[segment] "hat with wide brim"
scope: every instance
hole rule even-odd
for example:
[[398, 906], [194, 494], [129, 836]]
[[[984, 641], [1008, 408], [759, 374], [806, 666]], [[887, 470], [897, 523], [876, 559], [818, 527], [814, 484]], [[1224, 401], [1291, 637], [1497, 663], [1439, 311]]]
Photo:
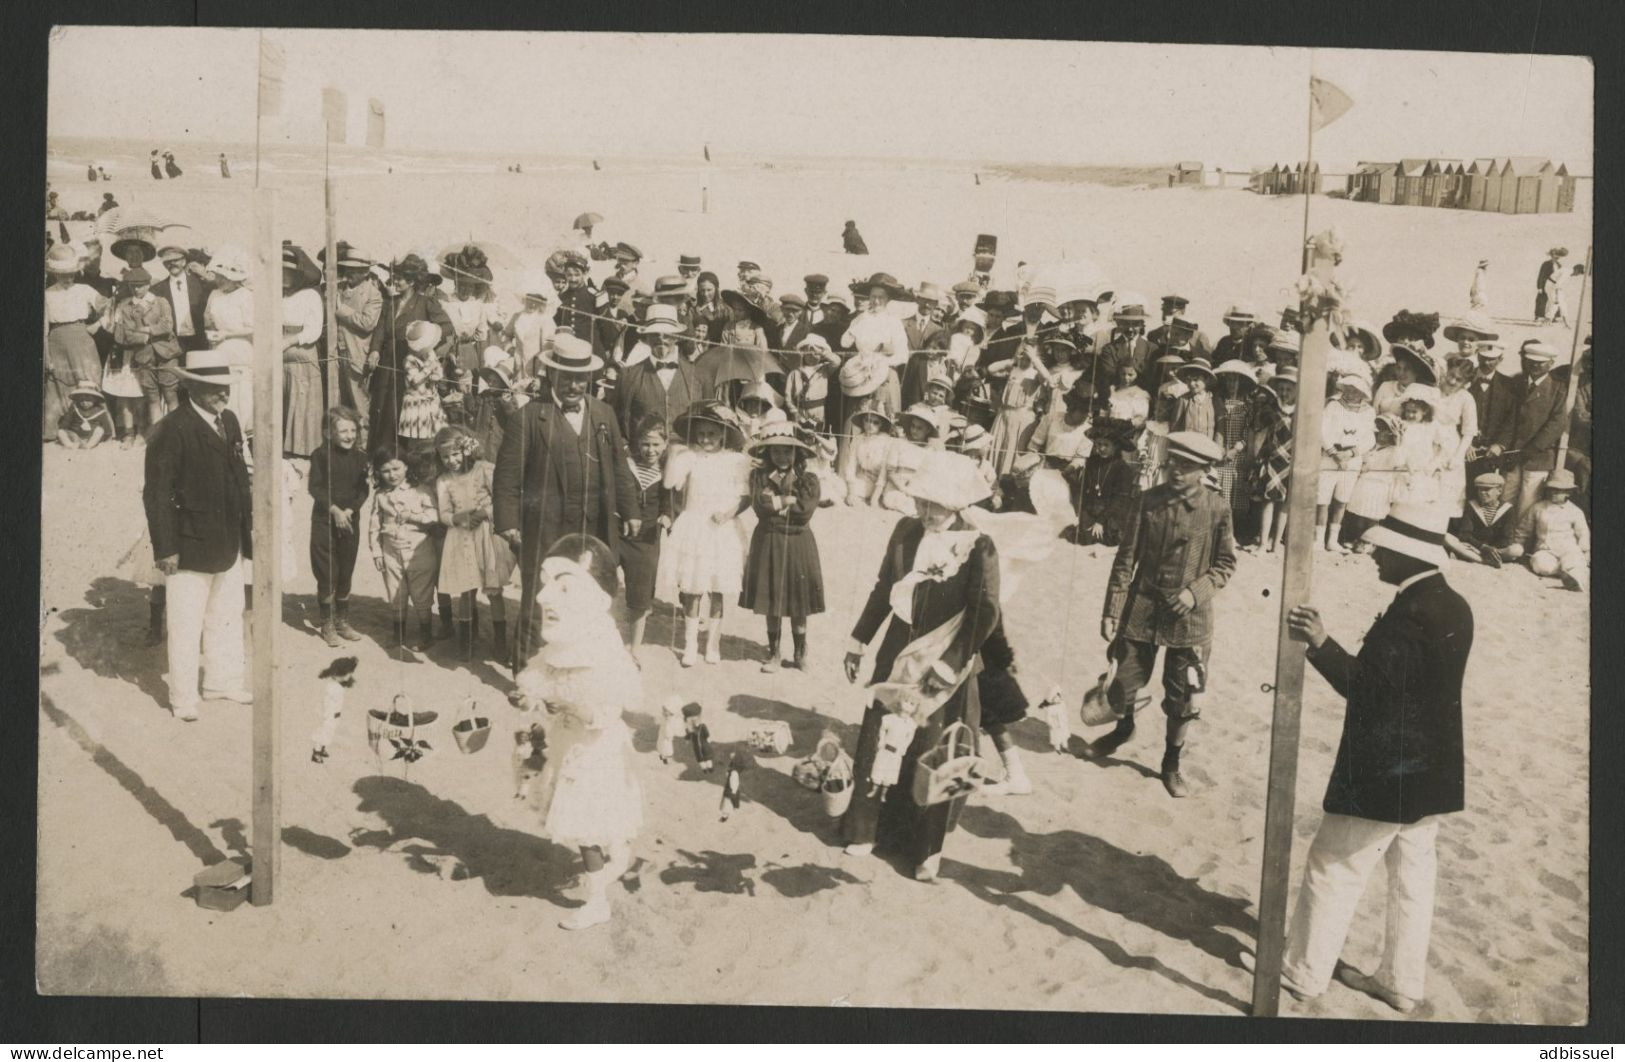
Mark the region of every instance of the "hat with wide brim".
[[838, 382], [843, 394], [848, 397], [863, 397], [874, 393], [885, 382], [889, 369], [885, 356], [877, 352], [854, 355], [848, 359], [839, 371]]
[[539, 353], [539, 363], [546, 368], [561, 372], [588, 373], [600, 371], [604, 366], [604, 361], [593, 353], [590, 342], [572, 335], [556, 334], [550, 344]]
[[1563, 490], [1572, 491], [1576, 489], [1576, 481], [1571, 470], [1564, 468], [1553, 471], [1542, 483], [1542, 490]]
[[790, 447], [808, 453], [816, 453], [816, 448], [803, 440], [797, 428], [788, 421], [776, 421], [762, 426], [753, 438], [746, 443], [746, 452], [755, 453], [777, 446]]
[[1443, 566], [1448, 562], [1445, 546], [1446, 517], [1441, 507], [1401, 503], [1393, 506], [1387, 516], [1364, 532], [1362, 540], [1374, 546], [1390, 550], [1436, 566]]
[[1211, 383], [1216, 379], [1214, 370], [1206, 358], [1195, 357], [1187, 361], [1175, 370], [1176, 374], [1183, 374], [1189, 372], [1202, 373]]
[[991, 444], [991, 437], [987, 430], [978, 424], [967, 424], [962, 431], [958, 443], [961, 449], [975, 451], [985, 450]]
[[679, 334], [685, 331], [675, 307], [657, 303], [647, 307], [644, 313], [644, 321], [636, 327], [638, 332], [645, 335], [656, 334]]
[[1434, 333], [1438, 330], [1439, 319], [1438, 314], [1421, 314], [1402, 309], [1382, 328], [1382, 335], [1390, 344], [1398, 344], [1410, 340], [1419, 341], [1423, 347], [1430, 348], [1435, 344]]
[[440, 325], [432, 321], [420, 320], [411, 322], [407, 327], [404, 336], [409, 350], [420, 353], [432, 350], [439, 346], [443, 338], [443, 331]]
[[926, 425], [930, 429], [932, 438], [941, 437], [944, 433], [944, 425], [936, 408], [920, 403], [915, 403], [898, 414], [896, 421], [900, 426], [907, 420], [913, 420]]
[[797, 342], [796, 351], [804, 355], [813, 354], [826, 359], [833, 355], [833, 349], [826, 338], [815, 333], [810, 333]]
[[1257, 384], [1257, 374], [1253, 368], [1245, 362], [1239, 359], [1228, 359], [1213, 369], [1215, 377], [1222, 375], [1233, 375], [1241, 378], [1252, 384]]
[[68, 397], [71, 401], [78, 398], [88, 398], [105, 403], [106, 399], [101, 390], [89, 381], [81, 380], [68, 393]]
[[1346, 387], [1354, 389], [1368, 399], [1372, 398], [1372, 389], [1369, 380], [1363, 375], [1356, 373], [1344, 373], [1336, 376], [1336, 385], [1339, 390]]
[[112, 242], [110, 249], [113, 256], [121, 260], [127, 260], [132, 252], [139, 252], [142, 263], [151, 261], [157, 257], [157, 250], [153, 242], [149, 239], [139, 235], [121, 236]]
[[79, 273], [83, 267], [79, 253], [72, 247], [67, 244], [57, 244], [46, 253], [45, 264], [46, 271], [53, 275], [71, 275]]
[[1382, 350], [1382, 339], [1377, 330], [1366, 321], [1355, 320], [1348, 323], [1345, 332], [1346, 342], [1351, 342], [1360, 346], [1373, 357], [1381, 356]]
[[182, 365], [170, 367], [172, 372], [187, 382], [217, 386], [229, 386], [232, 382], [232, 360], [228, 353], [213, 349], [187, 351]]
[[741, 292], [732, 289], [728, 289], [721, 292], [720, 297], [721, 301], [732, 308], [745, 311], [754, 322], [760, 324], [765, 323], [766, 319], [765, 311], [748, 297]]
[[1407, 360], [1423, 375], [1427, 378], [1426, 382], [1437, 385], [1443, 374], [1440, 359], [1429, 350], [1409, 343], [1398, 343], [1393, 346], [1393, 352], [1396, 360]]
[[856, 280], [849, 284], [849, 290], [856, 295], [867, 296], [871, 290], [878, 287], [884, 289], [891, 299], [912, 300], [912, 294], [891, 275], [883, 272], [873, 273], [867, 280]]
[[1238, 302], [1230, 305], [1223, 316], [1223, 320], [1227, 322], [1233, 321], [1249, 323], [1257, 321], [1257, 313], [1255, 308], [1249, 304]]
[[878, 406], [858, 410], [850, 415], [849, 419], [854, 430], [859, 428], [864, 418], [872, 418], [880, 421], [883, 433], [889, 433], [895, 428], [895, 423], [892, 417], [883, 408]]
[[1445, 339], [1454, 341], [1471, 340], [1491, 340], [1499, 338], [1499, 334], [1487, 315], [1480, 311], [1474, 311], [1453, 324], [1447, 326], [1442, 330]]
[[247, 281], [250, 269], [248, 257], [245, 251], [235, 246], [225, 246], [217, 249], [207, 266], [207, 272], [241, 284]]
[[918, 468], [902, 489], [917, 500], [927, 501], [954, 511], [960, 511], [975, 505], [991, 495], [992, 489], [974, 461], [964, 455], [940, 450], [928, 450], [924, 455]]
[[707, 400], [694, 403], [684, 412], [676, 417], [672, 424], [672, 434], [685, 442], [692, 442], [694, 427], [701, 423], [708, 423], [723, 429], [730, 449], [743, 450], [744, 440], [737, 416], [731, 409], [721, 402]]

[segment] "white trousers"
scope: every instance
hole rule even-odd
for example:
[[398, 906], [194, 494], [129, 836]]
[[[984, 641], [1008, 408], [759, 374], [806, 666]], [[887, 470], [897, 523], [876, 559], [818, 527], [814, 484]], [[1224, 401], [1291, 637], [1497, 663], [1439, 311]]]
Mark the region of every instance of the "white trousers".
[[1358, 902], [1379, 859], [1386, 865], [1388, 892], [1383, 954], [1375, 979], [1383, 987], [1413, 999], [1423, 999], [1435, 891], [1437, 816], [1406, 825], [1327, 813], [1310, 847], [1294, 917], [1287, 937], [1282, 977], [1298, 990], [1312, 996], [1325, 992], [1340, 956]]
[[1514, 521], [1521, 521], [1525, 513], [1539, 501], [1542, 487], [1551, 472], [1517, 468], [1511, 468], [1505, 474], [1504, 498], [1515, 505]]
[[171, 707], [197, 704], [200, 645], [203, 665], [203, 689], [209, 693], [240, 689], [244, 669], [242, 615], [244, 608], [242, 561], [240, 557], [228, 570], [216, 574], [182, 570], [166, 578], [169, 680]]

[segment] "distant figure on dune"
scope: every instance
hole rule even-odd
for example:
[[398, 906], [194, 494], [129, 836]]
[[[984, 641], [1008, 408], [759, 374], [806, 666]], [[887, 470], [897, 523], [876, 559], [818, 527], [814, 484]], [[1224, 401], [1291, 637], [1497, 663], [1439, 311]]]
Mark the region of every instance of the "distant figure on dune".
[[114, 197], [113, 193], [108, 192], [103, 194], [103, 201], [98, 209], [98, 216], [106, 213], [111, 210], [118, 208], [119, 204]]
[[172, 152], [165, 152], [164, 156], [165, 164], [165, 171], [170, 179], [181, 177], [182, 171], [176, 162]]
[[100, 179], [97, 170], [94, 164], [89, 164], [87, 167], [87, 180], [91, 182], [95, 182]]
[[1484, 259], [1479, 261], [1474, 273], [1469, 292], [1470, 309], [1479, 310], [1486, 308], [1486, 276], [1490, 260]]
[[154, 149], [150, 155], [150, 168], [152, 178], [156, 180], [163, 180], [163, 171], [161, 167], [158, 150]]
[[97, 170], [102, 181], [109, 181], [113, 178], [106, 170], [104, 167], [98, 166]]
[[854, 255], [865, 255], [869, 253], [866, 245], [853, 220], [848, 220], [845, 224], [845, 228], [842, 235], [845, 252]]
[[226, 156], [223, 152], [219, 154], [219, 165], [221, 177], [225, 179], [230, 179], [231, 175], [228, 161]]

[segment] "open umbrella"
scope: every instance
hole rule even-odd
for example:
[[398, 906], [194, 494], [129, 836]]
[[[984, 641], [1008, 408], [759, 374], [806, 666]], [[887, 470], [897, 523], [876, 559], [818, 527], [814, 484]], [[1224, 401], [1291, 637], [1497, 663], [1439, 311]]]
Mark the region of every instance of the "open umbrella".
[[603, 223], [604, 219], [602, 216], [594, 212], [586, 212], [576, 217], [573, 223], [573, 227], [579, 229], [589, 228]]
[[717, 386], [736, 380], [763, 382], [771, 375], [783, 376], [783, 369], [763, 350], [756, 347], [733, 345], [715, 346], [698, 359], [702, 375], [709, 374]]

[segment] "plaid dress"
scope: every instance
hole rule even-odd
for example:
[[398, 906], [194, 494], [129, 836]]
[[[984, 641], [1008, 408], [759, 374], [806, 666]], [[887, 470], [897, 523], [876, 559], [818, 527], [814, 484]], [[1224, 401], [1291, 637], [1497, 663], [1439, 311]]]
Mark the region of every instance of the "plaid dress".
[[[1226, 458], [1214, 466], [1214, 472], [1221, 495], [1235, 512], [1246, 508], [1248, 499], [1245, 491], [1236, 492], [1237, 481], [1246, 482], [1249, 471], [1249, 463], [1244, 445], [1248, 436], [1250, 407], [1245, 398], [1222, 400], [1216, 422], [1216, 438], [1226, 451]], [[1240, 455], [1233, 455], [1233, 449], [1240, 444], [1244, 446]]]
[[1272, 405], [1264, 405], [1259, 412], [1265, 420], [1264, 439], [1254, 480], [1254, 498], [1268, 502], [1284, 502], [1288, 496], [1292, 463], [1292, 428], [1291, 415]]

